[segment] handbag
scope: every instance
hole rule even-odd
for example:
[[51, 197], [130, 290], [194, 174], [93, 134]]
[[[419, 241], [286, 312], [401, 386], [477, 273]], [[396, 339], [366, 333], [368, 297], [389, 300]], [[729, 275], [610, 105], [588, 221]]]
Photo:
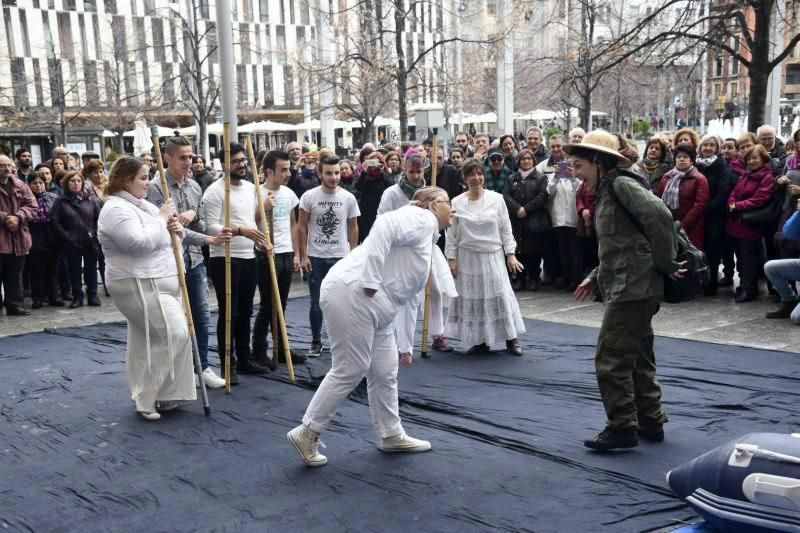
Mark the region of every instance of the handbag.
[[747, 226], [764, 229], [769, 229], [775, 226], [782, 213], [783, 201], [783, 195], [776, 192], [763, 207], [747, 211], [740, 212], [740, 220]]

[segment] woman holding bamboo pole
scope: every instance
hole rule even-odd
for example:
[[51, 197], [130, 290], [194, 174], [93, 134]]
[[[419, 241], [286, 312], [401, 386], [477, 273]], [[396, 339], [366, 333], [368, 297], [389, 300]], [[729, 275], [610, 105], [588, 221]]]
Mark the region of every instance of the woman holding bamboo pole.
[[122, 157], [115, 162], [107, 187], [108, 198], [99, 216], [98, 236], [106, 255], [106, 282], [115, 304], [128, 321], [128, 334], [126, 356], [126, 371], [135, 409], [147, 420], [159, 420], [159, 412], [175, 408], [178, 401], [196, 399], [193, 375], [192, 350], [187, 323], [182, 304], [177, 270], [172, 250], [170, 232], [182, 236], [183, 228], [175, 216], [175, 206], [168, 201], [159, 209], [145, 200], [149, 183], [149, 166], [138, 158]]

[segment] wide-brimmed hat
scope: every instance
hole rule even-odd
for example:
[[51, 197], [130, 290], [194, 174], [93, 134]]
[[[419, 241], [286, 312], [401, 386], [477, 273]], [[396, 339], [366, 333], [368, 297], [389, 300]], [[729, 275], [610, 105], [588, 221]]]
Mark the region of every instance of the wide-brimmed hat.
[[632, 162], [619, 152], [620, 148], [618, 139], [613, 135], [608, 132], [601, 130], [595, 130], [586, 134], [581, 143], [572, 143], [564, 145], [563, 150], [568, 154], [572, 155], [574, 150], [585, 150], [594, 151], [614, 156], [623, 164], [629, 164]]

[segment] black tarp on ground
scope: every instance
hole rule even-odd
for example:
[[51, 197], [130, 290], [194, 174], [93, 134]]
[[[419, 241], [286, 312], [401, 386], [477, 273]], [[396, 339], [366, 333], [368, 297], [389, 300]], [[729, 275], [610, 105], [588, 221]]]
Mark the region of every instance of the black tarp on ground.
[[[401, 408], [407, 433], [433, 441], [434, 451], [417, 455], [385, 455], [377, 450], [364, 391], [356, 390], [323, 437], [330, 465], [317, 469], [306, 469], [284, 437], [287, 430], [296, 425], [330, 362], [330, 354], [297, 367], [297, 385], [290, 385], [283, 374], [266, 378], [244, 376], [232, 395], [211, 390], [212, 418], [204, 418], [199, 401], [164, 415], [160, 422], [144, 422], [131, 408], [124, 371], [125, 325], [109, 325], [67, 329], [0, 339], [0, 527], [15, 531], [395, 531], [413, 529], [423, 531], [643, 531], [695, 519], [692, 512], [669, 492], [664, 479], [665, 471], [731, 438], [752, 431], [788, 432], [798, 427], [800, 367], [793, 354], [657, 338], [657, 356], [670, 422], [664, 444], [643, 443], [634, 450], [609, 455], [587, 451], [581, 441], [603, 427], [603, 411], [592, 372], [596, 329], [527, 320], [528, 333], [520, 339], [527, 355], [519, 359], [502, 352], [480, 357], [432, 352], [434, 357], [400, 371]], [[290, 335], [299, 348], [307, 347], [307, 300], [293, 300], [289, 306]]]

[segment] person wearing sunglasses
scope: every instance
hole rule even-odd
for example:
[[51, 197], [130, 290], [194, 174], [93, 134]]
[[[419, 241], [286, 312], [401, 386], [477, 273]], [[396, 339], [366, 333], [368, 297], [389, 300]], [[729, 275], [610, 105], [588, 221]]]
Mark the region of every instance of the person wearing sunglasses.
[[506, 180], [511, 176], [512, 172], [504, 163], [504, 154], [501, 148], [491, 148], [488, 153], [484, 170], [485, 176], [485, 188], [494, 192], [502, 194]]

